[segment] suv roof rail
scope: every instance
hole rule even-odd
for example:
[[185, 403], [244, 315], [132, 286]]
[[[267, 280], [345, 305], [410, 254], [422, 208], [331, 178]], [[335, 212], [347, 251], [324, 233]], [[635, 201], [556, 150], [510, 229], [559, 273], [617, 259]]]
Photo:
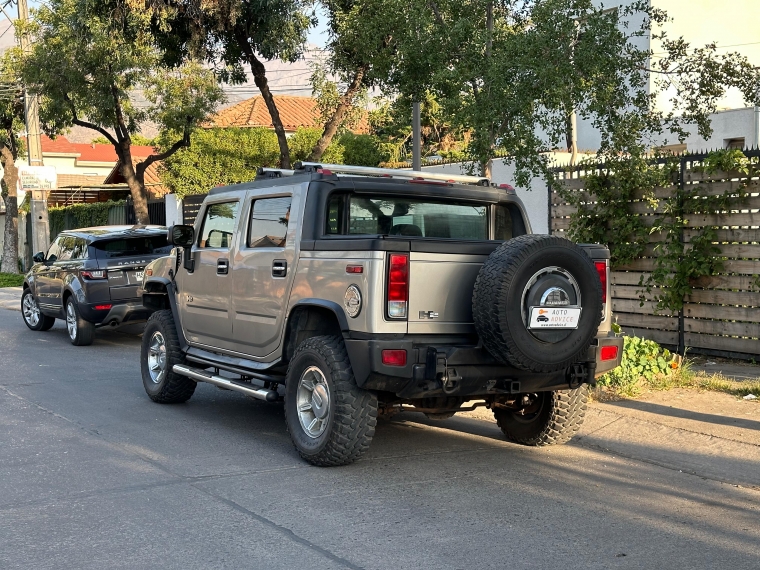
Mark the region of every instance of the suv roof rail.
[[257, 171], [256, 179], [277, 178], [284, 176], [291, 176], [295, 174], [295, 170], [275, 168], [259, 167]]
[[[405, 178], [421, 180], [431, 180], [485, 186], [490, 186], [490, 180], [485, 177], [438, 173], [421, 171], [386, 168], [331, 164], [311, 162], [296, 162], [294, 166], [295, 171], [313, 172], [321, 169], [335, 173], [396, 178]], [[281, 171], [285, 173], [294, 171]]]

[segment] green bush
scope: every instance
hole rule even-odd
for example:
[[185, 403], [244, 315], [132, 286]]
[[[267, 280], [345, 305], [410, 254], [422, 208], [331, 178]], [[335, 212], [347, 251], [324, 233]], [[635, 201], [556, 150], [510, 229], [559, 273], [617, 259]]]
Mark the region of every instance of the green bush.
[[[288, 144], [290, 151], [291, 163], [306, 160], [314, 147], [319, 140], [323, 132], [323, 128], [299, 128], [288, 140]], [[333, 164], [344, 164], [344, 148], [338, 138], [334, 138], [323, 154], [321, 162]]]
[[630, 337], [626, 336], [624, 340], [623, 356], [621, 365], [603, 376], [598, 380], [598, 385], [607, 386], [624, 395], [634, 395], [640, 391], [643, 383], [651, 383], [661, 375], [669, 375], [672, 371], [671, 366], [672, 354], [653, 341], [634, 336]]
[[9, 287], [19, 287], [23, 284], [24, 276], [23, 274], [0, 273], [0, 288]]
[[103, 202], [97, 202], [91, 203], [75, 204], [63, 207], [50, 207], [48, 211], [50, 234], [51, 240], [55, 238], [60, 232], [69, 229], [73, 229], [109, 225], [109, 211], [111, 207], [116, 206], [123, 205], [124, 201], [109, 201]]
[[[279, 149], [276, 134], [272, 130], [256, 127], [254, 128], [229, 128], [199, 129], [192, 134], [190, 147], [179, 151], [164, 161], [161, 174], [162, 182], [181, 198], [186, 195], [207, 193], [212, 187], [250, 181], [255, 178], [257, 168], [276, 166], [279, 160]], [[159, 137], [159, 148], [166, 148], [174, 138], [167, 132]]]
[[347, 133], [339, 138], [339, 144], [343, 146], [343, 159], [345, 164], [360, 166], [376, 167], [383, 161], [385, 157], [381, 150], [380, 141], [377, 136], [372, 135]]

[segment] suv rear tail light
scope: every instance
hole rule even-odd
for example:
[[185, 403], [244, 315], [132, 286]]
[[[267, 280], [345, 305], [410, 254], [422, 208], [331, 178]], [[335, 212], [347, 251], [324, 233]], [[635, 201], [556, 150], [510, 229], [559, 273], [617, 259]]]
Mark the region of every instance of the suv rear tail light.
[[601, 283], [602, 291], [602, 302], [605, 303], [607, 302], [608, 274], [608, 267], [606, 261], [596, 261], [595, 266]]
[[84, 278], [94, 280], [107, 279], [107, 270], [92, 270], [90, 271], [82, 271], [81, 274]]
[[614, 346], [605, 346], [601, 347], [600, 353], [600, 357], [602, 361], [607, 361], [616, 359], [618, 355], [618, 347], [613, 345]]
[[95, 309], [98, 310], [109, 310], [112, 308], [112, 304], [103, 304], [101, 305], [95, 305]]
[[404, 254], [390, 254], [389, 259], [388, 285], [387, 292], [387, 310], [389, 318], [398, 319], [403, 319], [407, 318], [408, 295], [409, 283], [409, 256]]
[[397, 366], [402, 367], [406, 365], [407, 358], [407, 354], [406, 350], [400, 349], [391, 349], [389, 350], [382, 350], [382, 364], [389, 366]]

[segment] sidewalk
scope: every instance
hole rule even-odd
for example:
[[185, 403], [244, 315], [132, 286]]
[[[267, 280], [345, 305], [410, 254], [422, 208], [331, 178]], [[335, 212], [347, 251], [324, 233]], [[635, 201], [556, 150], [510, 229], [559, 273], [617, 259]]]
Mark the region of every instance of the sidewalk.
[[737, 381], [760, 380], [760, 365], [738, 360], [729, 360], [721, 358], [695, 355], [689, 357], [691, 364], [692, 370], [703, 372], [708, 375], [719, 373], [729, 379]]
[[[591, 403], [581, 430], [570, 444], [614, 453], [621, 457], [649, 463], [720, 482], [760, 489], [760, 404], [720, 393], [678, 389], [648, 393], [636, 400]], [[494, 423], [492, 412], [479, 407], [476, 411], [461, 414], [462, 418], [476, 419]], [[562, 453], [561, 447], [551, 453]], [[431, 425], [443, 426], [446, 422]]]
[[7, 309], [20, 311], [20, 304], [22, 289], [22, 287], [5, 287], [0, 289], [0, 309]]

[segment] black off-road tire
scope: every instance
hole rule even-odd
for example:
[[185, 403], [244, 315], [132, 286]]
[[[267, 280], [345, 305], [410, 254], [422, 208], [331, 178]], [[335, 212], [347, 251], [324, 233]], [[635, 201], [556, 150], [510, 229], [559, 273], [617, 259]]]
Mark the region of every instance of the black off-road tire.
[[[475, 283], [472, 302], [475, 327], [485, 347], [497, 360], [524, 370], [544, 373], [562, 370], [585, 359], [586, 352], [596, 334], [602, 318], [602, 292], [600, 279], [592, 260], [580, 247], [567, 239], [545, 235], [523, 235], [504, 243], [494, 250], [481, 268]], [[527, 327], [523, 319], [523, 293], [528, 282], [535, 273], [546, 267], [559, 267], [571, 273], [580, 288], [582, 310], [577, 329], [571, 330], [566, 338], [552, 342], [540, 340]]]
[[[378, 407], [376, 395], [357, 387], [343, 339], [336, 336], [318, 336], [307, 339], [300, 344], [289, 364], [286, 381], [285, 408], [286, 426], [296, 450], [303, 459], [316, 466], [338, 466], [350, 464], [359, 458], [369, 447], [375, 431]], [[329, 388], [329, 405], [324, 432], [315, 438], [307, 434], [302, 425], [297, 407], [299, 385], [302, 375], [311, 367], [317, 367], [322, 374]]]
[[[73, 295], [67, 298], [64, 309], [65, 311], [67, 327], [67, 333], [72, 344], [76, 346], [86, 346], [91, 345], [94, 339], [95, 328], [94, 324], [86, 320], [82, 317]], [[69, 306], [73, 310], [75, 329], [73, 336], [69, 329], [69, 324], [68, 320], [69, 314]]]
[[[172, 371], [175, 364], [185, 364], [185, 359], [181, 350], [174, 319], [171, 310], [161, 310], [153, 313], [148, 320], [143, 333], [141, 349], [141, 369], [144, 388], [147, 394], [154, 402], [166, 404], [187, 402], [193, 394], [197, 385], [195, 381], [175, 373]], [[156, 332], [160, 334], [164, 340], [165, 350], [165, 372], [158, 382], [154, 381], [151, 376], [148, 357], [152, 341]]]
[[540, 410], [534, 414], [521, 415], [513, 411], [497, 408], [493, 410], [498, 425], [508, 440], [528, 446], [543, 446], [563, 444], [570, 440], [579, 430], [584, 420], [588, 401], [588, 387], [584, 385], [574, 389], [539, 393], [538, 396], [543, 399]]
[[[26, 325], [30, 330], [37, 331], [48, 331], [54, 324], [56, 319], [53, 317], [45, 315], [40, 311], [39, 304], [29, 288], [24, 288], [21, 299], [21, 307], [22, 317]], [[32, 325], [26, 317], [24, 304], [27, 297], [29, 297], [31, 303], [33, 303], [39, 313], [39, 318], [36, 324]]]

